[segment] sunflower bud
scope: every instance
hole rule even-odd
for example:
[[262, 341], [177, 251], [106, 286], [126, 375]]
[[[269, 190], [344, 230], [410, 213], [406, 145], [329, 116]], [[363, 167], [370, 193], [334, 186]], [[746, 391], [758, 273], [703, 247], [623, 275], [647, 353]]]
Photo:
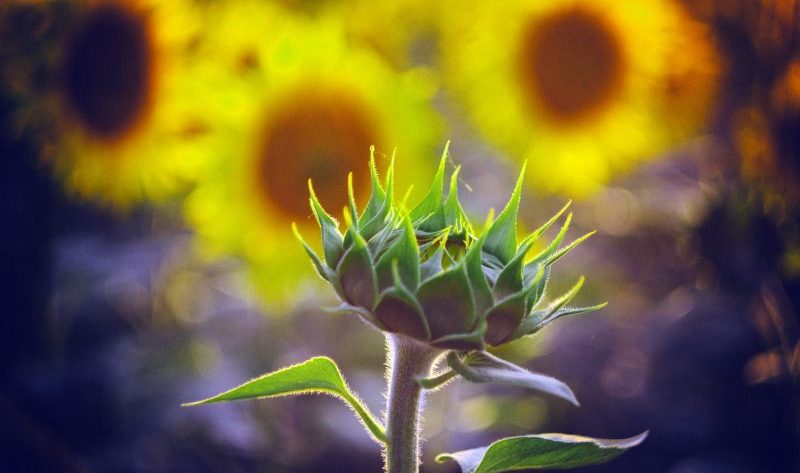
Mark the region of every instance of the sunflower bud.
[[458, 167], [452, 174], [447, 197], [443, 198], [445, 165], [448, 151], [446, 146], [432, 185], [426, 197], [410, 211], [394, 201], [394, 161], [390, 164], [385, 182], [381, 184], [374, 162], [374, 148], [370, 163], [372, 194], [363, 212], [358, 214], [352, 189], [352, 179], [348, 182], [349, 204], [344, 214], [347, 228], [342, 235], [338, 222], [322, 208], [309, 181], [311, 208], [321, 228], [323, 257], [318, 256], [294, 229], [319, 275], [332, 284], [342, 301], [337, 311], [356, 313], [380, 330], [402, 334], [443, 349], [480, 350], [487, 344], [498, 345], [535, 332], [557, 318], [597, 310], [605, 304], [588, 307], [564, 308], [582, 286], [583, 278], [567, 293], [547, 304], [542, 301], [551, 265], [592, 233], [587, 234], [560, 249], [571, 219], [569, 214], [558, 234], [544, 250], [532, 257], [528, 253], [545, 231], [563, 215], [569, 204], [537, 230], [518, 242], [516, 228], [524, 165], [509, 201], [503, 211], [478, 234], [467, 217], [459, 201], [457, 189]]

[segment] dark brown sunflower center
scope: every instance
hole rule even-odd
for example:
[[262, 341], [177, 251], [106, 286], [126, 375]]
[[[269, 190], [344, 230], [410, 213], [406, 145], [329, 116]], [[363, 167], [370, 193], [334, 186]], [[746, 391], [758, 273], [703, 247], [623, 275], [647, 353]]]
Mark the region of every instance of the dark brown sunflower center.
[[553, 119], [567, 123], [572, 123], [603, 108], [614, 96], [623, 80], [624, 60], [618, 37], [602, 17], [590, 11], [574, 8], [557, 12], [543, 18], [535, 17], [524, 30], [520, 52], [520, 77], [529, 99]]
[[373, 115], [354, 97], [345, 95], [312, 93], [297, 94], [296, 100], [287, 101], [285, 106], [273, 114], [264, 134], [264, 144], [261, 149], [258, 173], [258, 184], [270, 206], [289, 219], [303, 221], [309, 214], [307, 180], [312, 179], [315, 191], [322, 204], [332, 214], [339, 215], [341, 208], [347, 204], [346, 179], [349, 172], [354, 171], [354, 185], [356, 196], [364, 196], [368, 193], [369, 177], [364, 171], [369, 157], [369, 145], [379, 145], [379, 136], [373, 124]]
[[152, 92], [151, 79], [153, 65], [152, 47], [145, 18], [121, 5], [109, 3], [95, 8], [88, 16], [68, 47], [64, 67], [64, 81], [65, 93], [74, 113], [88, 131], [101, 138], [110, 139], [124, 134], [132, 128], [146, 111], [148, 101]]

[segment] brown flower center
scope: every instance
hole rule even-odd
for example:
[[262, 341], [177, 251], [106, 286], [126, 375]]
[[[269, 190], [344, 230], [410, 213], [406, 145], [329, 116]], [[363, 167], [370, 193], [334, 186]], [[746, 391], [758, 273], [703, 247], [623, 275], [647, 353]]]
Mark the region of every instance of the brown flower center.
[[274, 112], [264, 132], [257, 170], [258, 186], [270, 207], [286, 217], [301, 222], [309, 215], [307, 180], [311, 178], [317, 195], [324, 207], [331, 213], [338, 216], [341, 210], [347, 203], [346, 180], [350, 170], [354, 172], [354, 189], [357, 197], [364, 197], [368, 194], [369, 176], [365, 171], [371, 144], [379, 145], [379, 135], [374, 124], [374, 115], [355, 96], [339, 92], [322, 92], [303, 89]]
[[573, 124], [601, 110], [614, 99], [624, 79], [624, 59], [619, 39], [613, 29], [599, 14], [576, 7], [555, 12], [547, 16], [534, 18], [524, 29], [522, 45], [519, 52], [519, 71], [523, 89], [534, 106], [541, 109], [551, 118], [563, 124]]
[[74, 114], [88, 132], [99, 138], [110, 140], [121, 136], [132, 130], [140, 119], [147, 113], [149, 100], [152, 94], [153, 51], [147, 18], [121, 3], [108, 3], [96, 7], [89, 13], [68, 47], [64, 64], [64, 92]]

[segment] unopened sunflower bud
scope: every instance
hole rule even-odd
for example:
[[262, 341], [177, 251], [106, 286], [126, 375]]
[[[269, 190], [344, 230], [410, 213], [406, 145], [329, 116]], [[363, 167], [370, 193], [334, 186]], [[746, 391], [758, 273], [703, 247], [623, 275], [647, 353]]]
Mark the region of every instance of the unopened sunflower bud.
[[372, 194], [364, 211], [358, 215], [351, 184], [349, 188], [349, 205], [345, 215], [347, 228], [344, 234], [340, 232], [338, 222], [323, 209], [309, 182], [311, 208], [321, 228], [324, 259], [320, 258], [295, 232], [305, 247], [318, 273], [333, 286], [342, 300], [341, 310], [356, 313], [380, 330], [402, 334], [442, 349], [481, 350], [485, 344], [498, 345], [535, 332], [558, 317], [598, 310], [602, 305], [580, 308], [563, 308], [577, 293], [583, 280], [563, 296], [544, 306], [541, 301], [551, 265], [591, 234], [586, 235], [559, 249], [571, 219], [569, 214], [554, 241], [533, 258], [527, 254], [544, 232], [563, 215], [569, 204], [541, 227], [518, 243], [516, 234], [517, 218], [524, 172], [523, 167], [511, 197], [503, 211], [478, 236], [458, 200], [457, 185], [458, 167], [453, 173], [447, 198], [443, 200], [444, 170], [448, 151], [446, 147], [430, 190], [422, 201], [409, 211], [393, 202], [393, 160], [382, 186], [374, 162], [374, 148], [370, 163]]

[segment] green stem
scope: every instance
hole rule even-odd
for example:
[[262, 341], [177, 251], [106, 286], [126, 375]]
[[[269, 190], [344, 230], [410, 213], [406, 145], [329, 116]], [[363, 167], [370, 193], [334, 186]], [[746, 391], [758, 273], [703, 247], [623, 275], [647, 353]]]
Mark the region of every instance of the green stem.
[[386, 429], [387, 442], [384, 454], [385, 468], [386, 473], [417, 473], [419, 469], [419, 422], [422, 399], [421, 387], [416, 378], [427, 376], [439, 351], [402, 335], [387, 335], [388, 353], [389, 358], [388, 369], [389, 386], [388, 391]]

